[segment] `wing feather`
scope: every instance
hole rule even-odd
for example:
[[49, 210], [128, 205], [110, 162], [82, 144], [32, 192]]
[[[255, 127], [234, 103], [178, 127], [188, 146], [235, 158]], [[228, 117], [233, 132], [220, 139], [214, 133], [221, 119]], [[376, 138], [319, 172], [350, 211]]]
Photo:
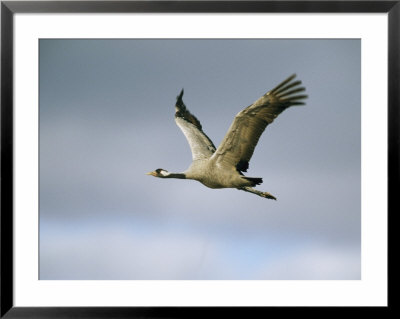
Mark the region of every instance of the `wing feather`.
[[216, 149], [213, 143], [207, 135], [202, 131], [202, 127], [199, 120], [192, 114], [188, 111], [182, 99], [183, 93], [183, 88], [181, 92], [177, 99], [175, 107], [176, 110], [175, 115], [175, 120], [177, 125], [181, 129], [187, 140], [191, 149], [193, 161], [201, 159], [207, 159], [212, 156]]
[[260, 137], [268, 124], [272, 123], [277, 116], [290, 106], [304, 104], [303, 100], [308, 97], [305, 95], [300, 95], [297, 93], [305, 91], [305, 87], [300, 87], [302, 81], [293, 81], [296, 75], [292, 75], [273, 89], [261, 97], [251, 105], [237, 114], [226, 135], [212, 157], [212, 160], [215, 160], [217, 164], [234, 167], [240, 172], [246, 172], [248, 168], [248, 164], [252, 156]]

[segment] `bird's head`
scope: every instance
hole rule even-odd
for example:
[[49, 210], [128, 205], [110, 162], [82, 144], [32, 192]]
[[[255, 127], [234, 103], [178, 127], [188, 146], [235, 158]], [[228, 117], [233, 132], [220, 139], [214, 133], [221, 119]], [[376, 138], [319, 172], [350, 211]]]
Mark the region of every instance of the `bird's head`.
[[160, 168], [153, 171], [145, 174], [150, 175], [151, 175], [155, 177], [165, 178], [166, 177], [169, 175], [169, 172], [163, 169]]

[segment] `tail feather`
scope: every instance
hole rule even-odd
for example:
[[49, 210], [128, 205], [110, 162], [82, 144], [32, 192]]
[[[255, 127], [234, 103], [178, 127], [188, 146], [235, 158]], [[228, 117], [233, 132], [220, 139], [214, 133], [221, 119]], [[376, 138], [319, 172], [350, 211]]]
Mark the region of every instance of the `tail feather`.
[[243, 177], [247, 180], [253, 183], [252, 186], [260, 185], [263, 181], [262, 178], [254, 177]]

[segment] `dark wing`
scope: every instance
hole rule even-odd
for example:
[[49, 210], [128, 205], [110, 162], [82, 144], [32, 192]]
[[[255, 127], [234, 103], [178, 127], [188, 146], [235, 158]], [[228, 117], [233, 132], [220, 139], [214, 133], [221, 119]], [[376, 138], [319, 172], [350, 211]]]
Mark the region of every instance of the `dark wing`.
[[176, 110], [175, 115], [175, 120], [178, 126], [184, 134], [188, 142], [191, 149], [192, 155], [193, 160], [203, 159], [207, 159], [212, 156], [216, 149], [212, 141], [208, 137], [202, 130], [202, 127], [198, 119], [188, 111], [182, 99], [182, 97], [184, 92], [182, 88], [181, 94], [177, 97], [177, 101], [175, 107]]
[[305, 90], [305, 88], [300, 86], [301, 81], [293, 81], [296, 75], [293, 75], [273, 89], [261, 97], [251, 105], [237, 114], [222, 142], [214, 154], [211, 160], [215, 160], [217, 165], [231, 166], [236, 168], [239, 172], [243, 172], [247, 171], [249, 163], [259, 139], [268, 124], [272, 123], [277, 116], [287, 108], [294, 105], [304, 105], [302, 101], [306, 96], [297, 94]]

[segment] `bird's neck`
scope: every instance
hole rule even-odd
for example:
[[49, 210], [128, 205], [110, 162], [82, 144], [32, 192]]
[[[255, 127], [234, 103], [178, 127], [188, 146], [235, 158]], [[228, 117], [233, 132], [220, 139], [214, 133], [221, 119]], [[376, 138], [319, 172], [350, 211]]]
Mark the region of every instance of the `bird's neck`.
[[183, 173], [167, 173], [169, 174], [165, 175], [165, 178], [172, 178], [185, 179], [187, 178], [185, 174]]

